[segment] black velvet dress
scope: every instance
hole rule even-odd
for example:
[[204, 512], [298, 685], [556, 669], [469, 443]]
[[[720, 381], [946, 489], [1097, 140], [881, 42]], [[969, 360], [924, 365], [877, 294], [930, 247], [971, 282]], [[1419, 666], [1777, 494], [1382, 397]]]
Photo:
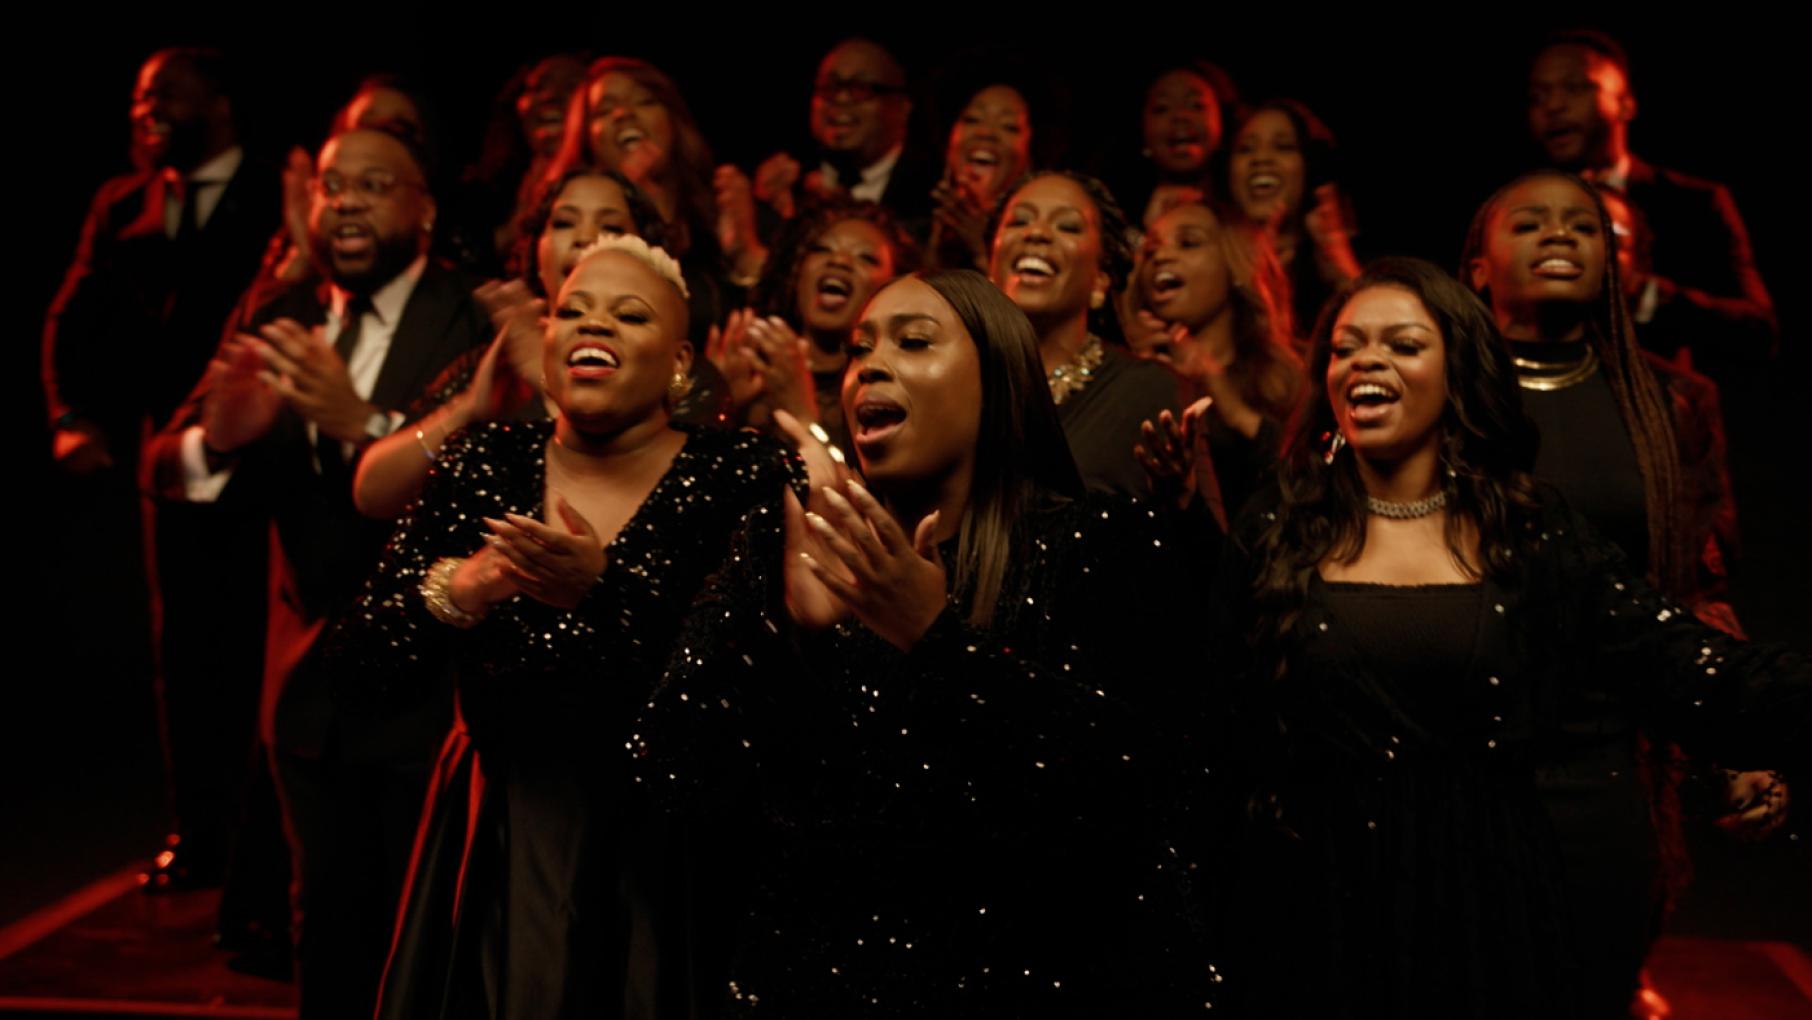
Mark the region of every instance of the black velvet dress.
[[[1280, 650], [1287, 671], [1275, 678], [1273, 652], [1258, 652], [1217, 711], [1237, 713], [1253, 822], [1226, 866], [1241, 876], [1225, 933], [1250, 1012], [1265, 1016], [1571, 1017], [1604, 1015], [1589, 993], [1591, 958], [1582, 956], [1563, 850], [1539, 777], [1557, 762], [1578, 762], [1581, 719], [1596, 722], [1588, 740], [1617, 744], [1643, 726], [1724, 760], [1805, 772], [1812, 749], [1812, 666], [1780, 649], [1742, 644], [1700, 622], [1631, 575], [1621, 554], [1550, 493], [1507, 578], [1484, 580], [1469, 610], [1435, 604], [1440, 592], [1388, 592], [1404, 603], [1394, 623], [1372, 594], [1313, 581]], [[1263, 624], [1253, 607], [1254, 549], [1271, 509], [1254, 506], [1222, 558], [1215, 641], [1240, 648]]]
[[499, 604], [475, 628], [458, 630], [428, 615], [418, 589], [425, 573], [440, 557], [472, 555], [483, 544], [483, 519], [511, 512], [542, 519], [550, 422], [490, 423], [450, 439], [414, 511], [403, 520], [364, 596], [331, 638], [331, 654], [350, 696], [379, 712], [389, 698], [451, 666], [457, 680], [461, 716], [443, 751], [420, 832], [379, 1007], [380, 1017], [683, 1016], [696, 1013], [695, 984], [716, 988], [721, 976], [710, 971], [713, 904], [692, 902], [703, 874], [682, 842], [686, 833], [647, 809], [632, 788], [624, 746], [636, 711], [652, 691], [687, 608], [706, 575], [721, 563], [735, 524], [754, 506], [777, 506], [784, 485], [802, 472], [795, 457], [757, 435], [704, 429], [691, 432], [667, 472], [607, 549], [607, 568], [586, 600], [569, 612], [520, 596]]
[[727, 569], [709, 583], [682, 635], [678, 657], [640, 724], [640, 775], [663, 799], [687, 805], [753, 777], [767, 823], [751, 913], [741, 930], [728, 998], [731, 1015], [798, 1018], [865, 1017], [1164, 1016], [1201, 1012], [1220, 986], [1179, 905], [1185, 866], [1166, 842], [1190, 700], [1176, 652], [1191, 620], [1191, 589], [1179, 567], [1199, 554], [1176, 544], [1158, 513], [1106, 497], [1091, 497], [1029, 513], [991, 625], [978, 629], [952, 604], [910, 652], [900, 652], [857, 622], [813, 634], [795, 632], [783, 604], [781, 522], [758, 513], [740, 536]]

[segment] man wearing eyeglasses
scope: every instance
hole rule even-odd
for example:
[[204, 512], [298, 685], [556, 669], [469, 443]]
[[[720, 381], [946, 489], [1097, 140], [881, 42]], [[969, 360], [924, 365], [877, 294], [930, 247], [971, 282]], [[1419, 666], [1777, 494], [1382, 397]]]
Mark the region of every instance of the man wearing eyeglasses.
[[[939, 169], [920, 160], [907, 146], [908, 123], [912, 107], [903, 68], [889, 51], [868, 39], [854, 38], [838, 43], [823, 59], [815, 77], [811, 107], [811, 132], [819, 147], [820, 166], [804, 179], [807, 191], [876, 202], [890, 208], [910, 229], [928, 224], [931, 191]], [[786, 218], [793, 209], [791, 189], [800, 173], [800, 165], [784, 153], [769, 158], [756, 173], [755, 192]]]
[[[293, 284], [251, 305], [222, 343], [199, 388], [149, 447], [151, 482], [165, 500], [252, 504], [268, 515], [277, 538], [260, 723], [282, 799], [299, 881], [298, 972], [304, 1018], [370, 1015], [432, 760], [451, 721], [451, 693], [431, 684], [381, 712], [350, 710], [336, 700], [333, 679], [308, 666], [310, 649], [358, 594], [393, 525], [360, 517], [351, 500], [351, 481], [365, 444], [402, 426], [405, 409], [454, 358], [491, 338], [489, 319], [471, 298], [471, 284], [426, 256], [437, 205], [427, 189], [422, 161], [404, 140], [378, 130], [356, 130], [334, 136], [321, 151], [310, 187], [309, 251], [325, 284]], [[358, 677], [337, 679], [357, 691]]]

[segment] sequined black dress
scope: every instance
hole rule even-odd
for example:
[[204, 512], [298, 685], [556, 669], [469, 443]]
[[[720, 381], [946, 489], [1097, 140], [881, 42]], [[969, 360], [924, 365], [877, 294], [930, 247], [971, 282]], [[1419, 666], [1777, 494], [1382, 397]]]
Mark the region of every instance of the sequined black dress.
[[633, 793], [623, 748], [635, 711], [648, 697], [695, 591], [721, 560], [736, 522], [755, 505], [775, 505], [798, 460], [768, 440], [746, 433], [693, 430], [667, 472], [608, 548], [608, 567], [587, 599], [569, 613], [522, 596], [498, 605], [474, 629], [458, 630], [429, 616], [418, 591], [424, 572], [442, 556], [469, 556], [483, 544], [483, 518], [511, 512], [542, 519], [549, 422], [490, 423], [450, 439], [414, 511], [403, 521], [365, 595], [331, 639], [333, 661], [370, 711], [382, 711], [386, 698], [451, 666], [457, 678], [462, 719], [446, 743], [424, 818], [378, 1013], [385, 1017], [683, 1016], [692, 1012], [692, 992], [705, 965], [698, 926], [708, 906], [684, 902], [695, 878], [675, 828], [659, 821]]
[[[1281, 648], [1287, 671], [1275, 680], [1273, 653], [1257, 652], [1221, 705], [1248, 739], [1244, 763], [1253, 821], [1229, 868], [1241, 878], [1226, 912], [1247, 1008], [1261, 1016], [1569, 1017], [1595, 1015], [1580, 998], [1597, 976], [1583, 972], [1560, 842], [1537, 780], [1545, 766], [1573, 755], [1574, 723], [1587, 717], [1628, 734], [1647, 726], [1703, 753], [1804, 774], [1812, 751], [1812, 666], [1779, 648], [1742, 644], [1700, 622], [1631, 575], [1621, 554], [1550, 493], [1507, 578], [1485, 580], [1467, 604], [1436, 605], [1440, 590], [1361, 593], [1314, 579]], [[1214, 641], [1238, 643], [1263, 626], [1250, 597], [1258, 539], [1271, 509], [1253, 506], [1221, 559]], [[1386, 593], [1404, 601], [1395, 621], [1374, 602]], [[1433, 620], [1448, 633], [1425, 633]]]
[[1215, 980], [1179, 908], [1177, 861], [1163, 838], [1175, 793], [1174, 752], [1191, 737], [1179, 707], [1189, 700], [1173, 654], [1193, 605], [1181, 565], [1198, 554], [1174, 544], [1156, 513], [1104, 495], [1029, 514], [992, 624], [977, 630], [958, 607], [947, 608], [912, 651], [903, 654], [856, 622], [816, 634], [795, 633], [783, 604], [780, 521], [757, 514], [741, 534], [725, 571], [710, 581], [682, 635], [680, 652], [640, 725], [641, 777], [662, 799], [697, 803], [753, 774], [768, 822], [751, 915], [742, 928], [729, 996], [731, 1015], [788, 1017], [1166, 1016], [1201, 1011]]

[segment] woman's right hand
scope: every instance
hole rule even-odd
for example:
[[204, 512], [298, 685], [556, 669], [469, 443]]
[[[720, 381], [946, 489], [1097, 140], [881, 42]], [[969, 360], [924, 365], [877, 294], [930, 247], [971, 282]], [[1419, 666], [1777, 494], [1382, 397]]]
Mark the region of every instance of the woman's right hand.
[[[792, 488], [788, 488], [784, 495], [786, 545], [784, 559], [785, 599], [789, 614], [795, 624], [807, 630], [822, 630], [834, 625], [850, 614], [849, 606], [831, 590], [812, 568], [811, 562], [828, 563], [835, 561], [821, 539], [806, 523], [805, 512]], [[821, 490], [813, 488], [814, 502]]]
[[746, 335], [755, 358], [754, 365], [762, 376], [762, 387], [771, 408], [786, 411], [801, 422], [810, 423], [817, 419], [816, 396], [803, 341], [781, 318], [771, 316], [765, 319], [754, 316], [746, 322]]
[[724, 377], [728, 385], [731, 407], [739, 414], [764, 393], [765, 377], [749, 344], [748, 329], [756, 317], [753, 309], [732, 310], [722, 327], [712, 325], [708, 331], [705, 352], [707, 358]]
[[[790, 488], [785, 495], [787, 544], [784, 573], [789, 611], [796, 623], [809, 629], [823, 629], [850, 615], [849, 606], [818, 579], [801, 552], [824, 564], [837, 562], [812, 529], [807, 526], [803, 507]], [[772, 417], [777, 430], [793, 444], [806, 464], [812, 512], [822, 517], [836, 512], [822, 496], [827, 489], [840, 489], [853, 476], [840, 454], [787, 411], [778, 409]]]
[[[986, 243], [986, 229], [992, 202], [971, 183], [960, 180], [947, 172], [932, 191], [934, 227], [945, 236], [955, 239], [969, 255], [967, 263], [949, 268], [968, 268], [985, 269]], [[935, 243], [932, 247], [935, 256]]]
[[1141, 426], [1142, 441], [1134, 446], [1134, 454], [1150, 480], [1154, 499], [1170, 501], [1181, 510], [1200, 497], [1224, 528], [1224, 509], [1207, 442], [1205, 418], [1214, 400], [1205, 396], [1184, 410], [1180, 421], [1167, 410], [1160, 413], [1157, 423], [1147, 420]]
[[449, 582], [449, 596], [457, 608], [475, 615], [481, 615], [497, 603], [519, 594], [518, 586], [503, 572], [507, 561], [501, 552], [487, 544], [460, 563]]

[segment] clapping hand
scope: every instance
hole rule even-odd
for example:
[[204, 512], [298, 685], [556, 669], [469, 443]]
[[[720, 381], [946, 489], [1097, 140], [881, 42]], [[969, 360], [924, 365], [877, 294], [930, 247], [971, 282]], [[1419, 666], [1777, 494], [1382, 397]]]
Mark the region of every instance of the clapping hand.
[[755, 202], [752, 185], [748, 177], [737, 166], [726, 164], [716, 168], [713, 184], [718, 212], [716, 228], [720, 247], [733, 264], [744, 254], [761, 248], [757, 231]]
[[766, 384], [765, 375], [749, 342], [748, 327], [756, 318], [753, 309], [732, 310], [722, 327], [712, 325], [708, 331], [705, 352], [708, 359], [727, 380], [732, 408], [740, 412], [762, 395]]
[[[843, 485], [845, 495], [827, 486], [821, 492], [828, 515], [804, 511], [803, 520], [817, 538], [817, 550], [788, 548], [789, 557], [797, 556], [822, 586], [876, 634], [902, 650], [910, 650], [930, 628], [946, 605], [946, 574], [935, 541], [939, 512], [926, 515], [909, 539], [893, 516], [864, 488], [852, 479]], [[788, 507], [789, 516], [800, 512], [795, 498]]]
[[262, 377], [277, 394], [329, 436], [349, 443], [367, 439], [368, 422], [380, 409], [356, 395], [345, 363], [325, 338], [321, 329], [308, 330], [293, 319], [279, 318], [260, 327], [261, 338], [242, 334], [238, 339], [257, 354], [267, 368]]
[[782, 219], [792, 219], [797, 210], [793, 189], [800, 179], [801, 167], [797, 160], [783, 152], [769, 157], [757, 169], [753, 186], [754, 196], [770, 205]]
[[598, 581], [607, 563], [604, 545], [592, 525], [558, 492], [549, 491], [549, 503], [566, 528], [561, 530], [525, 516], [507, 513], [503, 519], [485, 518], [484, 522], [492, 531], [485, 541], [505, 558], [499, 573], [523, 593], [549, 605], [573, 610]]
[[746, 323], [747, 348], [754, 354], [753, 365], [762, 377], [762, 388], [772, 409], [787, 411], [795, 418], [808, 423], [815, 420], [817, 415], [816, 399], [806, 354], [806, 341], [797, 336], [782, 318], [771, 316], [766, 318], [751, 317]]
[[[956, 239], [970, 256], [963, 268], [983, 268], [987, 245], [985, 236], [990, 210], [990, 202], [973, 183], [960, 180], [947, 173], [932, 190], [934, 230], [938, 233]], [[930, 246], [935, 250], [937, 242]]]
[[[805, 510], [790, 488], [785, 494], [786, 550], [784, 572], [787, 607], [794, 622], [807, 629], [820, 629], [831, 626], [849, 614], [849, 607], [819, 579], [807, 564], [808, 558], [824, 561], [831, 557], [806, 523]], [[774, 424], [795, 446], [806, 464], [812, 511], [820, 515], [831, 511], [823, 493], [845, 484], [852, 477], [840, 453], [784, 409], [774, 413]]]
[[283, 405], [283, 398], [268, 382], [265, 361], [249, 343], [252, 338], [242, 336], [223, 344], [209, 365], [207, 394], [203, 404], [201, 419], [206, 447], [222, 453], [232, 452], [262, 437], [273, 425]]

